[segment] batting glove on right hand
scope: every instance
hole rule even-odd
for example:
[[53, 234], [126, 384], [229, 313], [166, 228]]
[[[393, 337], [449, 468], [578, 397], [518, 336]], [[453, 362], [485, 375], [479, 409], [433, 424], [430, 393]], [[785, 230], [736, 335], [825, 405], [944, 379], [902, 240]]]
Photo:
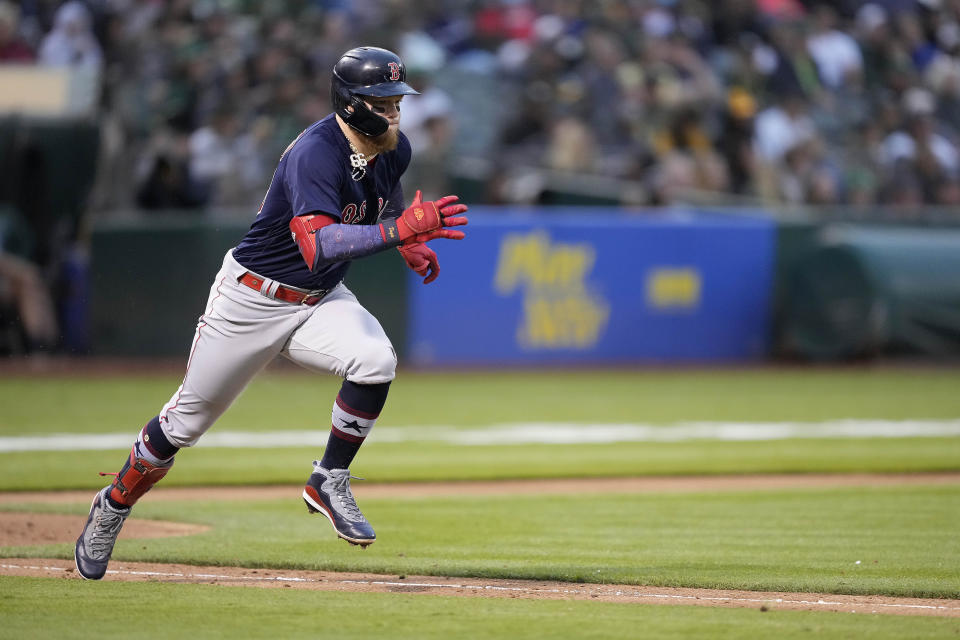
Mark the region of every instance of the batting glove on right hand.
[[[465, 204], [454, 204], [459, 198], [455, 195], [448, 195], [436, 201], [423, 202], [421, 190], [417, 190], [412, 204], [399, 217], [392, 221], [395, 226], [398, 239], [403, 244], [418, 242], [422, 243], [438, 238], [455, 239], [459, 240], [465, 237], [463, 231], [446, 229], [449, 227], [466, 225], [469, 219], [457, 215], [468, 210]], [[389, 229], [384, 228], [384, 238], [393, 237]]]

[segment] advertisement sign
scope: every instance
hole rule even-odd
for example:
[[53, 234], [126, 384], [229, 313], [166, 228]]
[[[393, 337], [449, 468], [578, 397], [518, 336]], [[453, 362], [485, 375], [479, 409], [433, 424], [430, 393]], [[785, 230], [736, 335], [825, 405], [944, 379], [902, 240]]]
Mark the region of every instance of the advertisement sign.
[[603, 364], [654, 361], [730, 361], [762, 358], [768, 350], [775, 233], [773, 223], [767, 219], [700, 215], [610, 214], [608, 209], [543, 209], [521, 215], [512, 215], [472, 209], [466, 240], [431, 242], [439, 257], [441, 274], [437, 281], [426, 286], [412, 273], [408, 354], [416, 365], [491, 365], [563, 363]]

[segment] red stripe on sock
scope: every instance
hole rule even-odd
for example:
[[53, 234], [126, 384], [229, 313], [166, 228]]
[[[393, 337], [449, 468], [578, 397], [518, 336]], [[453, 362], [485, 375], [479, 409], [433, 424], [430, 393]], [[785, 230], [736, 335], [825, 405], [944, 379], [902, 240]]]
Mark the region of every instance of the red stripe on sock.
[[159, 460], [167, 459], [152, 446], [149, 440], [145, 439], [146, 431], [146, 427], [144, 427], [141, 432], [139, 437], [139, 441], [143, 444], [152, 455]]
[[356, 443], [362, 443], [365, 439], [365, 437], [354, 435], [340, 430], [335, 427], [332, 427], [332, 432], [334, 436], [338, 438], [349, 442]]
[[356, 417], [369, 420], [378, 419], [379, 413], [369, 413], [358, 410], [351, 407], [344, 402], [339, 394], [336, 398], [336, 405], [346, 412]]

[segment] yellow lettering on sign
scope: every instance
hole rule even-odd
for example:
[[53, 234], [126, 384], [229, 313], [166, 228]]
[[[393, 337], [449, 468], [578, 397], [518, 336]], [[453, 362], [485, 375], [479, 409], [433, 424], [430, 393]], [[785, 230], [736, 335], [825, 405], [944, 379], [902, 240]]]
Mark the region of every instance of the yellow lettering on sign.
[[499, 293], [507, 295], [524, 286], [537, 288], [552, 287], [571, 287], [583, 283], [595, 260], [595, 252], [592, 246], [585, 244], [580, 245], [562, 244], [551, 245], [549, 238], [544, 231], [536, 231], [526, 235], [512, 233], [506, 237], [502, 245], [494, 286]]
[[656, 268], [648, 273], [646, 279], [646, 299], [649, 306], [656, 309], [693, 309], [699, 306], [701, 300], [702, 282], [699, 272], [694, 267], [672, 268]]
[[588, 349], [597, 343], [609, 318], [609, 306], [603, 297], [589, 290], [586, 280], [595, 263], [596, 255], [595, 249], [587, 243], [577, 244], [552, 243], [546, 231], [539, 230], [524, 234], [509, 234], [503, 239], [493, 288], [504, 297], [520, 290], [523, 295], [523, 319], [517, 330], [518, 343], [525, 348], [569, 348]]
[[609, 317], [609, 307], [604, 301], [591, 298], [581, 293], [573, 293], [557, 298], [528, 293], [524, 301], [525, 321], [518, 329], [518, 340], [522, 346], [533, 348], [574, 348], [587, 349], [596, 344]]

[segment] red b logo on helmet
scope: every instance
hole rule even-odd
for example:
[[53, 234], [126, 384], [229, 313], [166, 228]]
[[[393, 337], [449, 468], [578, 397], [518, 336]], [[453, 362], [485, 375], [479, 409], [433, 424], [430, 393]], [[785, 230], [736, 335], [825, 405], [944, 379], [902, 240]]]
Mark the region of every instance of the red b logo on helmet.
[[391, 81], [398, 81], [400, 78], [400, 67], [398, 63], [394, 62], [389, 62], [388, 64], [391, 73], [390, 78]]

